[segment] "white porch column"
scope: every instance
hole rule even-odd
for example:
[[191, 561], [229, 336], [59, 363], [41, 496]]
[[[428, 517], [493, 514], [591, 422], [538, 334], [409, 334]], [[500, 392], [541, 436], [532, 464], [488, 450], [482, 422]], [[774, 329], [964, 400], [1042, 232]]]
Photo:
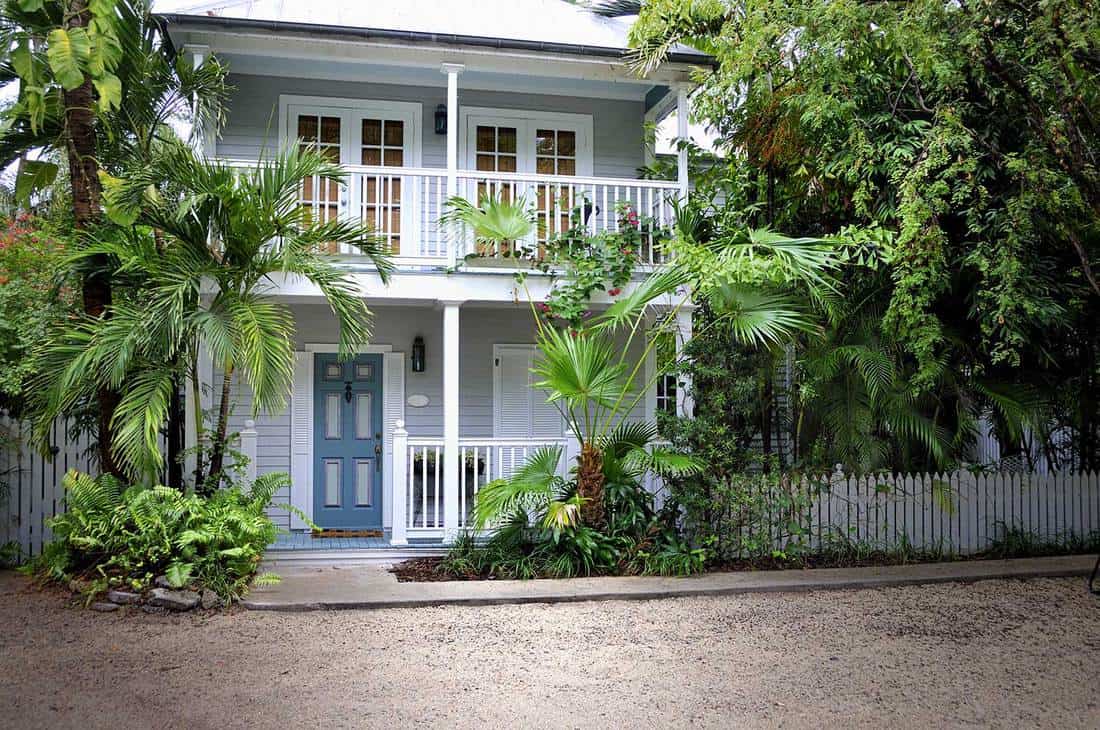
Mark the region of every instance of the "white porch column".
[[[214, 156], [215, 150], [216, 130], [197, 126], [192, 133], [194, 149], [199, 156]], [[191, 54], [193, 68], [198, 69], [211, 54], [210, 46], [197, 44], [187, 44], [186, 51]], [[197, 94], [192, 96], [192, 115], [197, 115], [199, 100]]]
[[459, 330], [461, 301], [443, 301], [443, 390], [444, 449], [443, 454], [444, 516], [445, 541], [452, 541], [458, 533], [460, 460], [459, 455], [459, 353], [460, 347]]
[[[440, 70], [447, 75], [447, 193], [448, 199], [456, 195], [458, 191], [457, 177], [458, 163], [458, 77], [464, 69], [463, 64], [443, 63]], [[457, 261], [457, 247], [458, 241], [452, 240], [448, 246], [448, 265], [453, 268]]]
[[[183, 467], [185, 480], [193, 478], [196, 465], [195, 449], [198, 442], [198, 430], [204, 425], [196, 422], [194, 396], [192, 388], [184, 381], [183, 405], [185, 413], [184, 420], [184, 444], [185, 454]], [[214, 156], [215, 151], [215, 131], [198, 126], [192, 130], [191, 145], [198, 157]], [[184, 50], [191, 55], [193, 68], [198, 69], [210, 54], [209, 46], [189, 43]], [[200, 365], [200, 380], [204, 385], [210, 381], [202, 379], [202, 363], [205, 357], [205, 351], [200, 347], [199, 359]], [[199, 99], [195, 94], [191, 101], [193, 120], [197, 115]], [[205, 410], [207, 406], [200, 396], [200, 407]]]
[[[692, 308], [688, 305], [684, 305], [676, 314], [676, 353], [677, 361], [680, 361], [685, 346], [692, 339]], [[676, 392], [677, 406], [677, 413], [682, 417], [691, 417], [693, 413], [693, 400], [689, 392], [691, 385], [690, 377], [682, 374], [678, 379]]]
[[258, 433], [255, 428], [255, 420], [249, 419], [245, 421], [244, 428], [240, 433], [240, 446], [241, 452], [246, 461], [244, 477], [246, 481], [250, 483], [254, 482], [257, 476], [258, 440]]
[[392, 445], [392, 523], [391, 545], [407, 545], [408, 501], [407, 476], [408, 462], [408, 433], [403, 419], [395, 422]]
[[677, 158], [678, 182], [681, 199], [686, 199], [688, 194], [689, 186], [688, 159], [688, 150], [681, 144], [689, 139], [689, 109], [688, 98], [689, 84], [680, 82], [677, 86]]

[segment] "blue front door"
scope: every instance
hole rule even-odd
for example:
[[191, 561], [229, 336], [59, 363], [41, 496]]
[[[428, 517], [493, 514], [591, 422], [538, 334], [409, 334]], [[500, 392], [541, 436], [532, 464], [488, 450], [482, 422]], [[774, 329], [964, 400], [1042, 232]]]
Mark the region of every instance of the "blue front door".
[[314, 522], [322, 528], [382, 528], [383, 445], [382, 422], [382, 356], [377, 354], [359, 355], [352, 360], [341, 362], [335, 354], [315, 354], [314, 370]]

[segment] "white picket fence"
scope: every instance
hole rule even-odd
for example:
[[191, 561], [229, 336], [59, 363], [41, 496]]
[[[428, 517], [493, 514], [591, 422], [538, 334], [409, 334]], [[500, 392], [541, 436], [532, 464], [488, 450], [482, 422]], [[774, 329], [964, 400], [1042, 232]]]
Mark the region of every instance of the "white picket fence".
[[50, 441], [56, 451], [48, 458], [28, 447], [30, 424], [0, 415], [0, 545], [13, 542], [18, 544], [24, 556], [38, 555], [51, 537], [46, 521], [63, 510], [63, 476], [68, 470], [93, 471], [96, 460], [92, 440], [86, 433], [69, 439], [70, 422], [61, 419], [53, 425]]
[[986, 551], [1013, 529], [1037, 543], [1067, 544], [1096, 537], [1100, 532], [1100, 473], [976, 473], [960, 471], [940, 474], [899, 474], [854, 476], [841, 473], [803, 482], [804, 495], [793, 511], [775, 516], [769, 523], [774, 529], [777, 550], [793, 538], [813, 551], [848, 542], [886, 551], [907, 549], [953, 555], [968, 555]]
[[[766, 528], [775, 532], [768, 537], [781, 550], [793, 532], [803, 545], [815, 551], [848, 541], [888, 551], [903, 549], [938, 552], [947, 555], [969, 555], [987, 550], [1009, 530], [1017, 530], [1037, 542], [1064, 544], [1096, 537], [1100, 530], [1100, 473], [975, 473], [960, 471], [946, 474], [881, 475], [855, 476], [839, 473], [802, 483], [804, 493], [795, 510], [778, 508]], [[0, 545], [11, 542], [18, 544], [24, 556], [38, 555], [51, 536], [46, 521], [64, 509], [62, 479], [67, 470], [94, 471], [94, 453], [88, 435], [68, 439], [67, 422], [56, 423], [50, 437], [56, 451], [48, 458], [26, 447], [29, 426], [0, 415]]]

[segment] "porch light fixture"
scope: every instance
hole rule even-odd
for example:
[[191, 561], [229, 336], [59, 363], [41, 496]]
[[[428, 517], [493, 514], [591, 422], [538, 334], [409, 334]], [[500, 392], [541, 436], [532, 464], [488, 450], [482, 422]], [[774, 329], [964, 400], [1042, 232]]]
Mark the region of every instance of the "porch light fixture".
[[412, 371], [418, 373], [424, 372], [426, 356], [425, 353], [425, 344], [422, 336], [416, 336], [413, 341], [411, 355]]
[[447, 132], [447, 110], [445, 104], [439, 104], [436, 109], [434, 114], [435, 128], [435, 133], [438, 135], [445, 135]]

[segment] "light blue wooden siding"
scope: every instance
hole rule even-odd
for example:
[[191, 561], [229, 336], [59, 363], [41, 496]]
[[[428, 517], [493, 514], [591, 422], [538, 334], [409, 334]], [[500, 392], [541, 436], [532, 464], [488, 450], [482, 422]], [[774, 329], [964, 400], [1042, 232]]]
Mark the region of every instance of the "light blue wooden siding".
[[[533, 344], [535, 336], [531, 314], [527, 306], [483, 307], [467, 304], [460, 311], [460, 436], [465, 437], [493, 437], [493, 344]], [[425, 373], [412, 373], [410, 359], [406, 356], [405, 395], [420, 394], [428, 396], [429, 404], [422, 408], [404, 407], [407, 428], [411, 436], [443, 436], [442, 397], [442, 310], [429, 306], [373, 306], [374, 322], [372, 343], [391, 346], [394, 351], [409, 352], [413, 338], [418, 335], [424, 338], [426, 351]], [[257, 473], [290, 472], [290, 415], [285, 411], [277, 414], [260, 413], [256, 420], [258, 439]], [[296, 348], [303, 349], [306, 344], [323, 344], [335, 342], [338, 335], [335, 321], [326, 305], [312, 304], [293, 304]], [[240, 432], [251, 415], [251, 394], [237, 377], [233, 393], [234, 408], [230, 421], [230, 431]], [[289, 527], [289, 517], [284, 511], [272, 511], [273, 517], [284, 527]], [[644, 399], [632, 410], [631, 419], [644, 419]], [[641, 357], [644, 345], [638, 340], [629, 354], [634, 358]], [[274, 501], [288, 504], [291, 495], [280, 493]]]
[[[434, 110], [446, 101], [445, 77], [441, 73], [439, 87], [412, 86], [265, 76], [231, 75], [230, 82], [235, 89], [230, 100], [226, 123], [216, 147], [216, 155], [237, 159], [256, 159], [265, 147], [270, 150], [279, 146], [279, 95], [284, 94], [341, 98], [418, 102], [423, 105], [422, 162], [424, 167], [446, 167], [446, 136], [434, 133]], [[593, 170], [595, 176], [637, 178], [637, 168], [644, 164], [643, 129], [644, 105], [642, 101], [604, 100], [590, 98], [463, 89], [459, 78], [459, 105], [467, 106], [582, 114], [593, 116]]]

